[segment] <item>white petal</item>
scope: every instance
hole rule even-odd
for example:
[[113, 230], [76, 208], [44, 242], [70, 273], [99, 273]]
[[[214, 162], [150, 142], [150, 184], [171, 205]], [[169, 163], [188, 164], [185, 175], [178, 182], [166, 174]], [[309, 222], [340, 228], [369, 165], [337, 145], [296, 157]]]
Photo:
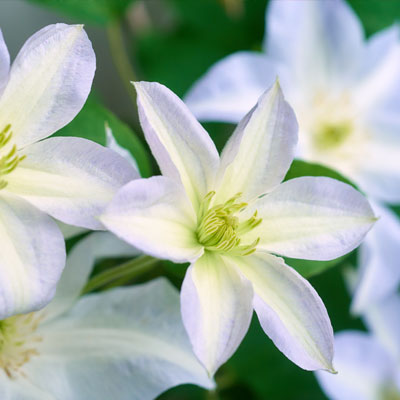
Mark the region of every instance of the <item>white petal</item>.
[[385, 207], [375, 204], [374, 207], [375, 212], [379, 219], [360, 247], [358, 271], [358, 279], [353, 297], [352, 308], [352, 312], [359, 313], [365, 311], [373, 304], [380, 301], [397, 290], [400, 283], [400, 268], [399, 264], [400, 256], [400, 220], [395, 214]]
[[218, 368], [230, 358], [240, 344], [248, 329], [251, 319], [253, 309], [252, 305], [253, 293], [251, 285], [239, 272], [235, 265], [225, 258], [208, 252], [188, 269], [181, 290], [181, 306], [183, 322], [188, 333], [195, 353], [199, 359], [207, 369], [210, 375], [214, 374]]
[[103, 211], [118, 189], [129, 181], [138, 178], [138, 173], [129, 163], [119, 155], [111, 150], [85, 139], [69, 137], [53, 137], [26, 147], [23, 152], [27, 157], [19, 165], [7, 178], [8, 184], [6, 189], [21, 196], [45, 212], [65, 223], [93, 229], [103, 229], [97, 218]]
[[338, 0], [317, 1], [313, 0], [297, 1], [288, 1], [272, 0], [267, 11], [265, 48], [269, 57], [275, 61], [291, 67], [293, 72], [293, 77], [301, 89], [312, 87], [321, 89], [330, 84], [334, 85], [351, 80], [358, 69], [359, 60], [362, 55], [363, 45], [363, 35], [361, 25], [356, 15], [344, 1]]
[[254, 307], [264, 331], [272, 340], [277, 347], [292, 361], [304, 369], [309, 370], [324, 369], [332, 371], [333, 343], [333, 332], [327, 311], [322, 301], [311, 285], [294, 270], [286, 265], [282, 259], [269, 254], [255, 253], [254, 255], [243, 257], [236, 257], [234, 261], [239, 267], [243, 274], [252, 282], [255, 293]]
[[87, 232], [87, 229], [66, 224], [63, 223], [59, 221], [56, 221], [57, 224], [60, 230], [63, 235], [65, 240], [67, 240], [77, 236], [86, 232]]
[[263, 222], [244, 237], [243, 241], [250, 242], [259, 236], [261, 240], [257, 248], [270, 252], [294, 258], [317, 260], [330, 260], [341, 256], [349, 252], [358, 246], [375, 221], [374, 213], [365, 197], [351, 186], [330, 178], [322, 177], [300, 177], [285, 182], [271, 193], [259, 199], [247, 213], [252, 214], [256, 208]]
[[322, 388], [330, 399], [335, 400], [372, 400], [383, 399], [381, 390], [388, 384], [393, 377], [393, 361], [375, 339], [369, 335], [363, 332], [351, 331], [346, 331], [335, 335], [335, 356], [334, 361], [338, 374], [334, 375], [321, 371], [316, 372], [316, 376]]
[[108, 400], [112, 399], [125, 400], [152, 400], [162, 392], [177, 384], [192, 383], [211, 389], [214, 385], [208, 377], [205, 370], [195, 358], [182, 324], [179, 309], [179, 294], [165, 279], [158, 279], [147, 284], [126, 288], [119, 288], [105, 292], [84, 297], [67, 314], [40, 328], [38, 332], [44, 339], [38, 346], [39, 356], [33, 358], [24, 367], [24, 372], [31, 381], [59, 400]]
[[195, 116], [200, 120], [214, 121], [239, 122], [254, 105], [265, 90], [272, 85], [277, 76], [276, 69], [268, 58], [264, 54], [253, 52], [238, 52], [227, 57], [218, 62], [209, 69], [206, 74], [195, 83], [186, 96], [184, 100]]
[[53, 396], [46, 391], [39, 388], [23, 376], [18, 376], [11, 379], [9, 377], [3, 370], [0, 370], [0, 396], [1, 400], [55, 400]]
[[10, 58], [8, 50], [3, 37], [2, 31], [0, 29], [0, 97], [1, 95], [3, 90], [8, 80], [10, 64]]
[[250, 200], [262, 194], [270, 191], [282, 181], [293, 159], [297, 138], [297, 122], [293, 111], [284, 98], [278, 83], [261, 96], [257, 104], [249, 114], [243, 118], [229, 141], [225, 147], [221, 159], [221, 169], [222, 181], [216, 195], [225, 197], [220, 200], [226, 200], [242, 191], [244, 200]]
[[114, 151], [127, 160], [135, 169], [138, 173], [139, 175], [139, 169], [136, 161], [130, 152], [126, 149], [119, 145], [115, 138], [111, 129], [107, 123], [105, 124], [106, 138], [106, 147]]
[[182, 186], [167, 178], [159, 176], [146, 179], [136, 180], [123, 187], [114, 198], [100, 219], [108, 229], [124, 240], [140, 249], [144, 252], [163, 259], [170, 259], [176, 262], [184, 262], [197, 259], [203, 252], [203, 248], [198, 242], [196, 236], [196, 216], [186, 196]]
[[0, 197], [0, 241], [1, 245], [0, 260], [0, 320], [14, 314], [24, 313], [39, 309], [46, 305], [54, 295], [57, 282], [65, 265], [65, 250], [63, 237], [54, 221], [25, 201], [3, 192]]
[[157, 83], [141, 82], [136, 82], [135, 87], [138, 94], [138, 103], [140, 120], [148, 143], [160, 167], [162, 174], [182, 183], [196, 209], [213, 184], [215, 174], [219, 164], [219, 156], [214, 144], [207, 133], [192, 115], [185, 104], [173, 93], [164, 86]]
[[29, 38], [20, 51], [12, 66], [9, 81], [0, 100], [0, 128], [11, 123], [15, 140], [19, 148], [34, 142], [50, 135], [64, 126], [72, 120], [81, 109], [90, 91], [95, 69], [95, 56], [90, 42], [82, 26], [74, 25], [56, 24], [45, 27]]
[[376, 337], [389, 354], [391, 354], [396, 360], [400, 360], [400, 296], [398, 292], [394, 292], [379, 302], [368, 307], [363, 316], [367, 326]]
[[56, 293], [50, 304], [45, 308], [44, 313], [46, 320], [51, 319], [72, 307], [72, 306], [78, 299], [88, 279], [97, 260], [104, 258], [121, 257], [131, 257], [139, 255], [140, 251], [128, 244], [120, 240], [110, 233], [106, 232], [96, 232], [87, 236], [77, 243], [68, 254], [66, 266], [60, 279], [57, 285]]

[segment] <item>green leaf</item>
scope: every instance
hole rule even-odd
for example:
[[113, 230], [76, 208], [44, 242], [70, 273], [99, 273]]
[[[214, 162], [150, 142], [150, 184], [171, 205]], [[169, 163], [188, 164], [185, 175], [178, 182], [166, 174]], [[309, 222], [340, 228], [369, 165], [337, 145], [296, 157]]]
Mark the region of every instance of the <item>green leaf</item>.
[[120, 145], [130, 151], [137, 163], [142, 177], [146, 177], [151, 176], [152, 172], [148, 153], [144, 146], [131, 129], [126, 124], [119, 120], [116, 116], [95, 100], [93, 96], [90, 96], [82, 110], [72, 122], [55, 134], [58, 136], [75, 136], [85, 138], [96, 142], [102, 145], [106, 144], [105, 123], [107, 122], [113, 132], [115, 138]]
[[334, 170], [316, 163], [310, 163], [305, 161], [299, 160], [294, 160], [291, 166], [284, 179], [285, 181], [299, 177], [306, 176], [320, 176], [329, 177], [341, 181], [350, 185], [357, 189], [356, 185], [348, 179], [339, 173]]
[[133, 0], [27, 0], [29, 1], [65, 14], [75, 19], [80, 22], [84, 22], [100, 24], [106, 24], [111, 21], [114, 20], [124, 14], [127, 8]]

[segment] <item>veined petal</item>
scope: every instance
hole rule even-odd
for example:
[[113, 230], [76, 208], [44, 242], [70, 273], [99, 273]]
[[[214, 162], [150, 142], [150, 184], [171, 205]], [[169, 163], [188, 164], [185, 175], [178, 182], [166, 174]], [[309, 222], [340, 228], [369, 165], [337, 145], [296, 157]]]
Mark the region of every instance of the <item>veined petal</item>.
[[345, 1], [339, 0], [317, 1], [313, 0], [297, 1], [288, 1], [272, 0], [269, 5], [266, 16], [266, 35], [264, 47], [269, 57], [291, 67], [293, 78], [303, 90], [311, 87], [323, 89], [330, 83], [334, 85], [351, 81], [358, 69], [359, 62], [363, 49], [363, 36], [362, 27], [357, 17]]
[[269, 254], [255, 253], [254, 255], [243, 257], [235, 257], [234, 261], [246, 278], [252, 282], [255, 293], [254, 307], [264, 331], [272, 340], [277, 347], [292, 361], [304, 369], [308, 370], [325, 369], [332, 372], [333, 342], [333, 333], [328, 314], [322, 301], [311, 285], [294, 270], [286, 265], [282, 259]]
[[132, 257], [140, 254], [139, 250], [119, 239], [109, 232], [94, 232], [81, 240], [72, 248], [68, 255], [65, 268], [57, 285], [56, 293], [53, 299], [45, 309], [44, 314], [46, 320], [50, 320], [71, 308], [78, 299], [84, 287], [88, 280], [96, 261], [103, 258], [122, 257]]
[[209, 69], [206, 74], [195, 83], [186, 96], [184, 100], [190, 109], [199, 120], [214, 121], [239, 122], [254, 105], [265, 89], [271, 86], [276, 78], [277, 74], [276, 69], [272, 62], [263, 53], [249, 52], [238, 52], [227, 57], [218, 62]]
[[8, 50], [3, 37], [2, 31], [0, 29], [0, 97], [4, 88], [7, 83], [8, 79], [10, 64], [10, 58]]
[[333, 400], [370, 400], [385, 399], [382, 392], [385, 388], [385, 385], [392, 384], [394, 368], [393, 360], [389, 356], [376, 340], [372, 337], [364, 332], [351, 331], [345, 331], [335, 335], [335, 366], [339, 373], [334, 375], [318, 371], [316, 376], [322, 388], [329, 398]]
[[111, 150], [85, 139], [69, 137], [54, 137], [31, 145], [25, 148], [23, 152], [26, 157], [7, 178], [8, 183], [6, 190], [17, 194], [30, 202], [40, 209], [63, 222], [92, 229], [104, 229], [97, 218], [103, 211], [119, 188], [128, 182], [139, 177], [137, 171], [124, 159], [119, 155]]
[[192, 344], [195, 354], [207, 369], [210, 375], [214, 374], [219, 367], [230, 358], [240, 344], [248, 329], [251, 320], [253, 292], [251, 285], [240, 273], [235, 265], [226, 258], [207, 252], [188, 269], [181, 290], [181, 306], [183, 322]]
[[250, 113], [246, 115], [240, 123], [225, 147], [221, 159], [221, 168], [220, 172], [222, 181], [217, 192], [217, 196], [222, 197], [225, 201], [239, 192], [243, 193], [243, 200], [250, 200], [262, 194], [270, 191], [282, 181], [293, 159], [297, 138], [297, 122], [293, 111], [284, 98], [278, 82], [273, 87], [265, 92], [260, 98], [257, 104]]
[[379, 219], [360, 247], [358, 271], [358, 277], [353, 296], [352, 307], [352, 311], [356, 313], [361, 313], [366, 311], [375, 303], [379, 302], [396, 291], [400, 283], [400, 270], [399, 266], [400, 254], [400, 220], [395, 214], [385, 207], [374, 204], [374, 210]]
[[375, 221], [374, 213], [365, 197], [351, 186], [330, 178], [322, 177], [300, 177], [285, 182], [271, 193], [259, 199], [254, 205], [248, 209], [249, 214], [254, 213], [254, 209], [258, 209], [258, 216], [262, 219], [262, 223], [243, 237], [243, 241], [250, 242], [260, 236], [258, 249], [294, 258], [317, 260], [330, 260], [341, 256], [349, 252], [358, 246]]
[[195, 233], [197, 224], [196, 216], [182, 186], [166, 177], [159, 176], [146, 179], [140, 179], [131, 182], [120, 189], [100, 219], [108, 229], [124, 240], [145, 252], [158, 258], [170, 259], [176, 262], [185, 262], [197, 259], [203, 254], [203, 247], [199, 244]]
[[14, 314], [25, 313], [42, 308], [50, 301], [55, 292], [57, 282], [65, 265], [65, 249], [63, 237], [57, 226], [53, 220], [22, 199], [2, 192], [0, 199], [0, 241], [1, 245], [0, 260], [0, 321]]
[[143, 82], [136, 82], [135, 87], [138, 94], [138, 104], [140, 121], [148, 143], [158, 163], [163, 175], [171, 178], [177, 182], [181, 182], [196, 210], [207, 192], [211, 190], [219, 163], [218, 153], [213, 142], [207, 133], [189, 111], [187, 107], [177, 96], [164, 86], [157, 83]]
[[53, 399], [64, 400], [108, 400], [112, 399], [125, 400], [152, 400], [162, 392], [176, 385], [187, 383], [191, 383], [211, 389], [214, 384], [192, 352], [189, 341], [183, 327], [179, 310], [179, 293], [163, 278], [142, 285], [114, 289], [101, 293], [83, 297], [69, 312], [50, 322], [40, 326], [37, 332], [43, 339], [38, 345], [38, 357], [32, 357], [29, 363], [25, 364], [23, 370], [26, 377], [37, 386], [51, 395]]
[[29, 38], [20, 51], [12, 66], [8, 83], [0, 100], [0, 128], [12, 124], [13, 136], [19, 148], [47, 137], [64, 126], [72, 120], [81, 109], [90, 91], [95, 69], [95, 56], [90, 42], [82, 26], [78, 25], [55, 24], [45, 27]]

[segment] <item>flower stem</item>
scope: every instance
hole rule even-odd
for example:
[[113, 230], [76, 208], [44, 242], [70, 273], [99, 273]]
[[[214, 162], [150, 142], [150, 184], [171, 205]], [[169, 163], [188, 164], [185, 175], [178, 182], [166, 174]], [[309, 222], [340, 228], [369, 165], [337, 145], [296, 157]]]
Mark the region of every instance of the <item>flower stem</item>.
[[128, 93], [136, 109], [136, 93], [133, 87], [129, 82], [137, 80], [137, 75], [134, 70], [132, 65], [126, 52], [123, 35], [122, 32], [120, 22], [117, 20], [110, 23], [107, 28], [107, 35], [110, 47], [112, 58], [122, 82]]
[[102, 287], [106, 286], [108, 288], [125, 283], [142, 274], [151, 270], [160, 260], [157, 259], [150, 256], [143, 255], [120, 265], [100, 273], [91, 278], [83, 289], [81, 294], [85, 294]]

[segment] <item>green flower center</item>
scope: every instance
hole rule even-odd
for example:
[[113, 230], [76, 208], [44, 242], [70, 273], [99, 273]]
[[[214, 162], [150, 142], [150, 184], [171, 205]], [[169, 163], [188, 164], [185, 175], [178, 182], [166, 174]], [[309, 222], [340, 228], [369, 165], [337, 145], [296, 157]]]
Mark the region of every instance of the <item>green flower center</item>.
[[18, 165], [26, 156], [19, 156], [17, 153], [17, 149], [16, 145], [11, 145], [10, 142], [13, 133], [11, 130], [11, 126], [9, 123], [0, 133], [0, 190], [7, 186], [7, 182], [3, 177], [15, 170]]
[[341, 121], [343, 122], [327, 123], [319, 126], [315, 133], [314, 138], [314, 142], [316, 146], [321, 149], [324, 149], [337, 147], [343, 143], [348, 137], [351, 133], [353, 129], [352, 123], [349, 121]]
[[35, 335], [35, 331], [36, 331], [41, 319], [41, 314], [37, 313], [29, 313], [31, 314], [17, 315], [0, 321], [0, 368], [2, 368], [10, 378], [14, 378], [20, 367], [30, 360], [31, 357], [38, 354], [37, 350], [35, 349], [37, 342], [42, 340], [40, 336]]
[[257, 217], [257, 210], [248, 220], [241, 222], [238, 214], [246, 208], [247, 203], [237, 201], [241, 198], [241, 193], [239, 193], [224, 203], [209, 207], [216, 192], [212, 191], [206, 195], [201, 205], [198, 216], [197, 235], [198, 240], [208, 251], [227, 252], [232, 255], [247, 255], [251, 254], [255, 251], [260, 239], [256, 239], [252, 244], [241, 244], [241, 236], [253, 229], [260, 224], [262, 220]]

